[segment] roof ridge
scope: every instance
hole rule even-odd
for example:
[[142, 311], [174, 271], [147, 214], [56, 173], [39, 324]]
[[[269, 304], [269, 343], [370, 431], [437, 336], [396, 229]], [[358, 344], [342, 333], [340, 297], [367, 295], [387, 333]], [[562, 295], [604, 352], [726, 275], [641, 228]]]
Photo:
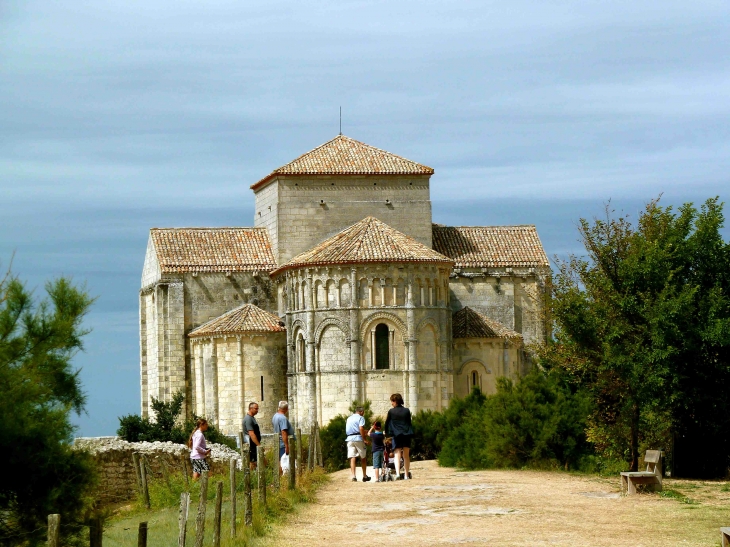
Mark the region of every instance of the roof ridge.
[[150, 228], [150, 231], [155, 230], [159, 231], [160, 230], [266, 230], [266, 227], [245, 227], [226, 226], [224, 227], [169, 227], [165, 228], [155, 227]]
[[485, 225], [457, 226], [443, 225], [445, 224], [432, 223], [432, 226], [436, 228], [448, 228], [469, 229], [492, 228], [536, 228], [536, 224], [528, 224], [506, 225]]

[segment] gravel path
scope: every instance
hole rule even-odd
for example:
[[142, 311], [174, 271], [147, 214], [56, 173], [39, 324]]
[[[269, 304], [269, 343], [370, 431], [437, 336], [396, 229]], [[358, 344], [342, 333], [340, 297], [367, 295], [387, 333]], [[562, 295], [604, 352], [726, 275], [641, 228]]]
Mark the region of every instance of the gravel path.
[[687, 510], [674, 500], [662, 499], [655, 495], [620, 497], [618, 491], [618, 481], [563, 473], [528, 471], [494, 471], [460, 472], [450, 468], [441, 468], [434, 462], [417, 462], [412, 465], [414, 480], [383, 483], [350, 483], [349, 469], [333, 474], [331, 483], [321, 489], [316, 503], [305, 506], [274, 531], [261, 545], [303, 547], [375, 544], [406, 546], [442, 545], [486, 545], [523, 546], [527, 545], [633, 547], [644, 545], [706, 545], [718, 535], [714, 522], [700, 525], [696, 520], [701, 514]]

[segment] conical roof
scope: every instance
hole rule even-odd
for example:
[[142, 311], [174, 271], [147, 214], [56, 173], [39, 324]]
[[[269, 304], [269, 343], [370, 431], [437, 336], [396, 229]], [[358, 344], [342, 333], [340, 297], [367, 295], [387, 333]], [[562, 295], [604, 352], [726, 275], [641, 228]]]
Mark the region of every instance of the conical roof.
[[415, 162], [342, 135], [338, 136], [277, 169], [250, 187], [254, 191], [266, 185], [267, 182], [277, 175], [396, 175], [433, 174], [434, 170], [430, 167]]
[[284, 332], [285, 328], [278, 317], [252, 304], [244, 304], [198, 327], [189, 333], [188, 337], [196, 337], [217, 336], [227, 334], [235, 334], [253, 332]]
[[464, 307], [453, 315], [452, 320], [452, 333], [454, 339], [463, 338], [506, 338], [516, 340], [521, 339], [522, 335], [508, 328], [502, 324], [469, 307]]
[[311, 249], [298, 255], [271, 273], [272, 277], [285, 270], [304, 266], [372, 263], [428, 262], [453, 264], [452, 260], [373, 217], [367, 217], [361, 221], [349, 227]]

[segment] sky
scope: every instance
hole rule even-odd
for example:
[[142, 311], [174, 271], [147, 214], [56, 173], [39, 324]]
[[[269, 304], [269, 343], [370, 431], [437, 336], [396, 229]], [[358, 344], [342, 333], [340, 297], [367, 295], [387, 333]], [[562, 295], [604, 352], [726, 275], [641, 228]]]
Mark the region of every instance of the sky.
[[149, 227], [253, 225], [253, 196], [249, 186], [277, 167], [336, 136], [341, 106], [343, 134], [435, 168], [431, 181], [434, 222], [455, 225], [535, 224], [549, 257], [581, 252], [576, 227], [578, 219], [601, 215], [605, 204], [634, 218], [646, 202], [661, 195], [663, 204], [701, 203], [713, 195], [727, 201], [730, 185], [730, 4], [726, 1], [659, 1], [362, 1], [297, 2], [124, 0], [86, 1], [3, 0], [0, 4], [0, 262], [6, 267], [14, 253], [13, 270], [41, 298], [45, 280], [69, 275], [98, 298], [85, 323], [91, 328], [84, 351], [73, 358], [88, 396], [87, 413], [75, 418], [80, 436], [114, 435], [120, 415], [139, 412], [138, 292]]

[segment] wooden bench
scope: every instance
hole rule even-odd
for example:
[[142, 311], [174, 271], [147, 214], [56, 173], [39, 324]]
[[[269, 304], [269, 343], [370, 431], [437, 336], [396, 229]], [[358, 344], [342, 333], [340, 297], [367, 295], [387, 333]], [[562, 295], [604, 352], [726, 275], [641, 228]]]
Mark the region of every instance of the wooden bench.
[[720, 528], [721, 534], [721, 546], [724, 547], [730, 547], [730, 527], [722, 527], [724, 528]]
[[644, 462], [647, 464], [646, 471], [632, 472], [621, 472], [621, 487], [622, 493], [628, 493], [628, 495], [636, 494], [636, 485], [645, 485], [649, 491], [662, 491], [662, 477], [661, 452], [658, 450], [647, 450], [644, 457]]

